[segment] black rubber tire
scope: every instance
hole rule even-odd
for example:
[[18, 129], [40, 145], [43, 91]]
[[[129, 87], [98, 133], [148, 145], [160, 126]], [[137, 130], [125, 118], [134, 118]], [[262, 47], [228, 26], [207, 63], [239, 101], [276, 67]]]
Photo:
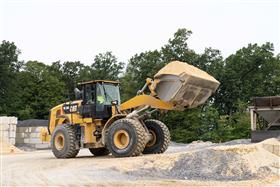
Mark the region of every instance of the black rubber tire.
[[[67, 124], [57, 125], [52, 135], [51, 140], [51, 145], [52, 151], [56, 158], [75, 158], [79, 151], [80, 150], [76, 148], [76, 131], [74, 126], [69, 124]], [[60, 133], [63, 135], [64, 139], [64, 145], [62, 149], [63, 150], [60, 150], [56, 149], [55, 142], [55, 137]]]
[[104, 156], [110, 154], [109, 150], [105, 147], [102, 147], [98, 148], [89, 148], [89, 151], [95, 156]]
[[143, 154], [153, 154], [162, 153], [166, 151], [170, 143], [170, 133], [166, 125], [162, 122], [158, 120], [153, 119], [149, 119], [144, 122], [148, 130], [152, 130], [155, 134], [156, 136], [156, 140], [155, 144], [149, 147], [146, 146], [143, 152]]
[[[108, 128], [108, 131], [106, 137], [106, 145], [108, 149], [112, 154], [113, 156], [118, 157], [127, 157], [136, 156], [140, 155], [143, 151], [145, 147], [146, 142], [145, 139], [146, 133], [144, 128], [141, 124], [141, 123], [135, 120], [126, 118], [121, 119], [117, 120]], [[115, 145], [114, 140], [114, 134], [120, 130], [123, 130], [127, 132], [129, 136], [129, 141], [128, 145], [124, 149], [120, 149]]]

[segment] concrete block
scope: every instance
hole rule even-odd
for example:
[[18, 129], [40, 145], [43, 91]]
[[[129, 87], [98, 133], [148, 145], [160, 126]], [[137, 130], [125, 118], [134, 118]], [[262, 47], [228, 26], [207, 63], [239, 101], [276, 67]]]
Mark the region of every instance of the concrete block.
[[37, 138], [30, 138], [30, 142], [28, 143], [35, 144], [41, 144], [42, 143], [41, 139]]
[[9, 130], [9, 134], [11, 135], [16, 133], [17, 132], [13, 130]]
[[23, 138], [28, 138], [30, 133], [26, 132], [20, 132], [20, 135], [21, 133]]
[[25, 137], [25, 133], [20, 132], [22, 133], [18, 132], [16, 134], [16, 138], [24, 138]]
[[18, 118], [16, 117], [12, 117], [12, 122], [15, 124], [17, 124], [18, 120]]
[[10, 131], [16, 131], [16, 125], [15, 124], [11, 124], [10, 127]]
[[25, 132], [24, 131], [23, 127], [17, 127], [16, 132], [21, 133]]
[[30, 133], [30, 138], [39, 138], [40, 137], [40, 133]]
[[27, 132], [31, 132], [32, 127], [31, 129], [31, 127], [27, 127], [26, 126]]
[[42, 128], [43, 127], [37, 127], [36, 130], [37, 133], [40, 133]]
[[38, 149], [46, 149], [51, 147], [47, 144], [35, 144], [35, 148]]
[[1, 117], [0, 118], [0, 124], [17, 124], [17, 118], [15, 117], [11, 117], [3, 116]]
[[22, 132], [26, 133], [29, 132], [29, 127], [18, 127], [18, 131], [16, 132]]
[[30, 134], [31, 133], [28, 132], [24, 133], [24, 138], [30, 138]]
[[22, 132], [21, 129], [23, 127], [17, 127], [16, 130], [17, 133], [21, 133]]
[[5, 119], [5, 123], [8, 124], [12, 123], [11, 122], [11, 118], [10, 117], [6, 117]]
[[10, 138], [9, 141], [10, 144], [15, 145], [15, 143], [16, 143], [14, 138]]
[[6, 117], [2, 116], [4, 117], [0, 117], [1, 121], [0, 120], [0, 125], [7, 124], [7, 122]]
[[36, 132], [36, 127], [29, 127], [31, 133], [32, 131], [32, 133]]
[[10, 126], [10, 130], [15, 131], [16, 131], [16, 124], [14, 124]]
[[9, 138], [9, 132], [7, 131], [1, 131], [0, 136], [3, 138]]
[[42, 131], [40, 130], [44, 127], [37, 127], [36, 132], [39, 133]]
[[23, 141], [24, 139], [24, 143], [30, 143], [30, 139], [28, 138], [24, 138]]
[[0, 126], [0, 130], [3, 131], [8, 131], [10, 129], [10, 125], [8, 124], [1, 124]]
[[14, 131], [10, 132], [9, 133], [9, 137], [11, 138], [15, 138], [16, 136], [16, 132]]
[[2, 123], [5, 124], [9, 124], [10, 123], [10, 119], [8, 117], [4, 117], [3, 119], [2, 117]]
[[31, 127], [22, 127], [25, 128], [25, 132], [31, 132]]
[[9, 131], [15, 131], [13, 129], [13, 125], [11, 123], [9, 126]]
[[24, 144], [24, 138], [16, 138], [15, 141], [16, 139], [16, 144]]
[[8, 117], [7, 120], [9, 124], [17, 124], [17, 118], [15, 117]]
[[41, 128], [42, 127], [30, 127], [30, 132], [35, 133], [39, 133]]

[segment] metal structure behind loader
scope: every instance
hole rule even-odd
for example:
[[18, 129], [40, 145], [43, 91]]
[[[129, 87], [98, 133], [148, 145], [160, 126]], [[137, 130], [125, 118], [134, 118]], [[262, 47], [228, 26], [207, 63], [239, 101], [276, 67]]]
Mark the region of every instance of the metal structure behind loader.
[[142, 153], [146, 154], [153, 153], [163, 153], [168, 147], [170, 140], [170, 135], [167, 126], [159, 120], [151, 119], [151, 113], [160, 110], [183, 110], [187, 108], [193, 108], [205, 103], [210, 96], [215, 92], [219, 85], [217, 80], [205, 72], [184, 62], [175, 61], [168, 64], [159, 71], [154, 77], [154, 79], [148, 78], [143, 88], [137, 92], [137, 95], [124, 103], [120, 104], [120, 96], [118, 82], [105, 80], [98, 80], [90, 81], [79, 84], [79, 89], [75, 89], [75, 93], [77, 100], [61, 104], [51, 109], [49, 121], [48, 132], [42, 131], [41, 136], [43, 141], [51, 141], [52, 151], [57, 158], [68, 158], [75, 157], [78, 153], [80, 148], [89, 148], [90, 152], [96, 156], [111, 154], [118, 157], [137, 156]]
[[[251, 138], [252, 142], [256, 142], [261, 141], [268, 138], [276, 137], [280, 138], [280, 96], [272, 96], [268, 97], [257, 97], [252, 99], [253, 106], [249, 107], [251, 119]], [[267, 126], [262, 128], [258, 127], [258, 122], [260, 118], [264, 119], [267, 123]]]

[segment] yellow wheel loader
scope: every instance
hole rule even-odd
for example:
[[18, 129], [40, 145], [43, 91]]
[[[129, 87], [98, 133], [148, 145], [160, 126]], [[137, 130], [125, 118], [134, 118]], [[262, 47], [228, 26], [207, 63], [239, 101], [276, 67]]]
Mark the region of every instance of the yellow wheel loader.
[[42, 130], [40, 138], [44, 141], [50, 141], [53, 154], [58, 158], [71, 158], [76, 156], [81, 148], [88, 148], [93, 155], [98, 156], [111, 154], [116, 157], [124, 157], [137, 156], [143, 154], [163, 153], [167, 149], [170, 142], [170, 134], [166, 125], [161, 121], [154, 119], [150, 119], [152, 113], [156, 111], [179, 110], [183, 110], [187, 108], [193, 108], [202, 104], [215, 92], [219, 85], [217, 80], [205, 72], [184, 62], [174, 61], [168, 64], [164, 67], [155, 75], [153, 79], [148, 78], [143, 88], [137, 92], [136, 96], [121, 104], [120, 103], [119, 83], [115, 81], [101, 80], [96, 80], [80, 83], [75, 90], [77, 100], [64, 103], [54, 107], [50, 111], [48, 130]]

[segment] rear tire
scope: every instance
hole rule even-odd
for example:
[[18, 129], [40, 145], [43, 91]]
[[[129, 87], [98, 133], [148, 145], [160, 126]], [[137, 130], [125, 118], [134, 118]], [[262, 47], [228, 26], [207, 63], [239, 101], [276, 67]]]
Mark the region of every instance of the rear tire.
[[51, 140], [51, 146], [53, 154], [58, 158], [75, 158], [79, 151], [79, 149], [76, 149], [76, 130], [74, 126], [72, 125], [67, 124], [57, 125], [52, 135]]
[[146, 145], [145, 150], [144, 148], [143, 154], [151, 154], [162, 153], [166, 151], [170, 143], [170, 133], [166, 125], [162, 122], [158, 120], [153, 119], [149, 119], [144, 122], [149, 131], [153, 138], [153, 139], [149, 141]]
[[108, 149], [104, 147], [99, 147], [101, 148], [89, 148], [89, 151], [95, 156], [104, 156], [109, 154], [110, 153]]
[[124, 118], [125, 119], [120, 119], [115, 121], [108, 129], [108, 132], [106, 138], [106, 143], [107, 147], [114, 157], [127, 157], [136, 156], [140, 155], [143, 151], [145, 147], [146, 141], [145, 142], [146, 134], [144, 127], [141, 124], [141, 123], [137, 121], [132, 119]]

